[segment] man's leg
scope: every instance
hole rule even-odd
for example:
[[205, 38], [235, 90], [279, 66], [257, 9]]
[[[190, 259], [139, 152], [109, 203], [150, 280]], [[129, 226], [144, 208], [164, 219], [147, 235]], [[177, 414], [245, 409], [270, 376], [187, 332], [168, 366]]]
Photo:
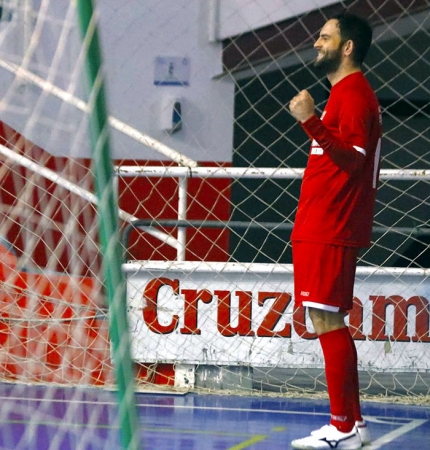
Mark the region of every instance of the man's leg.
[[[329, 449], [334, 447], [344, 450], [354, 450], [361, 449], [363, 441], [363, 431], [369, 433], [364, 422], [359, 430], [356, 418], [360, 418], [357, 364], [357, 356], [355, 346], [344, 319], [346, 314], [332, 311], [347, 310], [352, 307], [353, 291], [358, 250], [354, 248], [298, 242], [293, 242], [294, 283], [295, 307], [308, 307], [311, 319], [323, 350], [331, 413], [332, 415], [330, 424], [312, 432], [310, 436], [293, 440], [291, 444], [293, 449]], [[371, 440], [367, 437], [366, 442]]]
[[370, 432], [366, 423], [361, 414], [361, 410], [359, 390], [358, 363], [357, 353], [354, 341], [350, 334], [351, 344], [354, 350], [354, 365], [355, 369], [352, 374], [351, 379], [351, 383], [353, 383], [354, 387], [352, 394], [353, 396], [353, 408], [355, 423], [355, 425], [359, 434], [363, 445], [367, 445], [371, 443], [371, 439]]
[[357, 369], [357, 360], [355, 354], [355, 347], [344, 321], [344, 314], [329, 312], [309, 307], [310, 316], [319, 339], [324, 354], [326, 378], [327, 382], [331, 415], [330, 424], [312, 432], [310, 436], [292, 441], [292, 449], [327, 449], [334, 448], [356, 450], [361, 449], [362, 445], [361, 435], [355, 425], [354, 409], [353, 402], [359, 392], [355, 393], [356, 387], [355, 383], [351, 383], [351, 376]]
[[345, 432], [349, 432], [354, 428], [355, 422], [355, 414], [359, 408], [359, 399], [357, 365], [356, 349], [348, 328], [346, 326], [344, 320], [344, 314], [325, 311], [313, 308], [309, 308], [309, 313], [316, 332], [318, 335], [324, 356], [326, 377], [329, 397], [330, 401], [331, 417], [330, 423], [336, 427], [339, 431]]
[[351, 345], [353, 349], [354, 355], [354, 361], [353, 365], [355, 369], [351, 375], [351, 382], [354, 386], [354, 394], [355, 394], [353, 398], [354, 418], [356, 422], [362, 422], [363, 420], [361, 412], [359, 389], [358, 365], [358, 360], [356, 348], [354, 341], [350, 334]]

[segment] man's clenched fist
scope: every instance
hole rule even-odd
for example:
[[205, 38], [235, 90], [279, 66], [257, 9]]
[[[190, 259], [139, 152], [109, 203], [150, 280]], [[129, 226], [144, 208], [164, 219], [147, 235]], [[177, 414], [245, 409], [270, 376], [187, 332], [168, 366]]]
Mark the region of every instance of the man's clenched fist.
[[302, 90], [290, 101], [289, 108], [291, 113], [298, 121], [303, 122], [307, 120], [315, 114], [315, 104], [314, 100], [307, 90]]

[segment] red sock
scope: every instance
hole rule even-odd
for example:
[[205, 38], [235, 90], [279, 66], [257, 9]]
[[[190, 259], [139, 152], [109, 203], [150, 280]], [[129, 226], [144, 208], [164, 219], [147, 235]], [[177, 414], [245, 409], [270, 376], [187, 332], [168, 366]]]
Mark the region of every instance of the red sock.
[[353, 349], [354, 359], [353, 363], [355, 368], [354, 372], [351, 377], [351, 382], [355, 384], [353, 395], [353, 402], [354, 420], [361, 422], [363, 419], [361, 413], [360, 399], [359, 392], [359, 388], [358, 365], [358, 361], [356, 348], [355, 343], [350, 333], [349, 335]]
[[334, 425], [339, 431], [348, 432], [353, 429], [355, 421], [355, 404], [358, 397], [357, 386], [358, 381], [357, 370], [357, 363], [355, 347], [351, 338], [348, 327], [335, 330], [325, 333], [319, 336], [320, 341], [324, 356], [326, 377], [330, 404], [331, 417], [330, 424]]

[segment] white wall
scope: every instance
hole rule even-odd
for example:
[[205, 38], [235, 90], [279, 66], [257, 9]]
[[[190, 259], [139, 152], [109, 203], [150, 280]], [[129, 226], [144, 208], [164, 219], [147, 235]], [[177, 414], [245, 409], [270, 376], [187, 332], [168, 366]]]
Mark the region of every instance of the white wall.
[[[190, 158], [201, 161], [230, 161], [232, 149], [234, 86], [231, 80], [214, 80], [213, 77], [221, 73], [221, 44], [210, 41], [210, 3], [206, 0], [124, 0], [99, 0], [97, 4], [100, 14], [100, 33], [107, 77], [107, 87], [110, 113], [119, 120], [185, 154]], [[57, 86], [71, 90], [82, 98], [84, 92], [81, 70], [76, 64], [79, 59], [79, 33], [76, 18], [70, 16], [70, 8], [75, 2], [59, 2], [52, 0], [49, 4], [40, 0], [32, 0], [31, 5], [39, 14], [24, 21], [24, 10], [15, 10], [12, 22], [0, 26], [0, 59], [21, 65]], [[82, 114], [73, 107], [42, 91], [36, 84], [11, 79], [11, 71], [3, 66], [0, 70], [0, 94], [3, 101], [0, 107], [0, 119], [15, 128], [37, 144], [56, 155], [90, 156], [87, 134], [87, 124], [82, 121]], [[154, 86], [154, 61], [159, 56], [188, 58], [190, 63], [189, 86]], [[160, 154], [115, 130], [112, 134], [112, 155], [117, 158], [148, 159], [160, 159]], [[164, 98], [172, 96], [181, 99], [183, 111], [183, 129], [175, 134], [169, 135], [160, 129], [160, 107]], [[67, 37], [61, 46], [51, 44], [62, 42], [62, 37]]]
[[[128, 0], [124, 3], [113, 0], [100, 0], [98, 4], [101, 12], [100, 22], [108, 73], [108, 81], [111, 109], [117, 118], [186, 155], [198, 161], [230, 161], [232, 152], [234, 88], [232, 80], [216, 80], [212, 78], [222, 72], [222, 51], [220, 43], [210, 42], [210, 3], [206, 0]], [[157, 57], [169, 57], [188, 58], [190, 65], [189, 86], [154, 86], [154, 65]], [[161, 110], [166, 98], [178, 98], [182, 103], [183, 127], [179, 132], [169, 135], [161, 130]], [[131, 152], [134, 158], [159, 158], [158, 154], [148, 150], [128, 139], [121, 138], [119, 133], [114, 133], [114, 142], [117, 153], [123, 157]]]
[[222, 39], [233, 36], [296, 16], [312, 10], [327, 6], [334, 3], [339, 3], [339, 1], [333, 0], [219, 0], [219, 23], [218, 36]]

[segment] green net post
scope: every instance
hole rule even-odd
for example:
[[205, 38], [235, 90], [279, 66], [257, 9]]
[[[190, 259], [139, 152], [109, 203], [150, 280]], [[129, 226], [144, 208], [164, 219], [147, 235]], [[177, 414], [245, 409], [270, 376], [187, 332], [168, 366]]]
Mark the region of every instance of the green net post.
[[86, 54], [86, 67], [89, 85], [89, 111], [92, 154], [98, 203], [98, 209], [100, 238], [103, 255], [103, 263], [106, 287], [109, 304], [110, 330], [118, 388], [119, 416], [123, 449], [134, 450], [142, 447], [142, 443], [138, 446], [139, 437], [138, 422], [135, 400], [134, 375], [130, 352], [130, 344], [126, 305], [126, 283], [121, 269], [122, 255], [120, 244], [118, 226], [118, 212], [113, 180], [113, 168], [110, 154], [109, 137], [109, 128], [103, 77], [102, 60], [98, 35], [97, 24], [94, 13], [93, 0], [77, 0], [78, 13]]

